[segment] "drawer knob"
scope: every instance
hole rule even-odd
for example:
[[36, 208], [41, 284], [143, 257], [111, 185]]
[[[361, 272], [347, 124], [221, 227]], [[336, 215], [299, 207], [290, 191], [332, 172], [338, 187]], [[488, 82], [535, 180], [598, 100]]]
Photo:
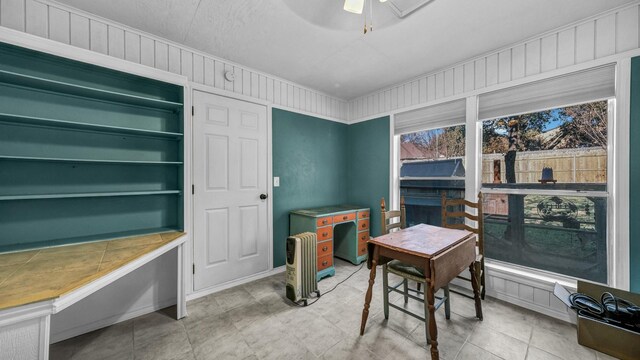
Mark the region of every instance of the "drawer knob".
[[327, 251], [328, 250], [328, 246], [324, 246], [322, 249], [322, 251]]
[[323, 224], [326, 224], [327, 222], [326, 218], [325, 220], [322, 221]]
[[329, 233], [325, 232], [321, 235], [323, 236], [327, 236], [328, 234]]
[[348, 216], [343, 216], [343, 220], [347, 220], [348, 218]]
[[322, 262], [322, 265], [325, 266], [328, 264], [328, 260], [327, 262], [326, 260]]

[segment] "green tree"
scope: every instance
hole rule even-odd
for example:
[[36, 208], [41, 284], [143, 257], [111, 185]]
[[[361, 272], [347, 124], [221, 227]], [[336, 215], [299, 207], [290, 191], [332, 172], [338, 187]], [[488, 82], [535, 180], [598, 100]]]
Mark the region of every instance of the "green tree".
[[607, 148], [608, 124], [608, 105], [607, 101], [599, 101], [591, 103], [577, 105], [564, 108], [560, 111], [560, 116], [562, 116], [564, 121], [555, 137], [549, 140], [545, 147], [551, 149], [559, 149], [589, 147], [596, 147]]

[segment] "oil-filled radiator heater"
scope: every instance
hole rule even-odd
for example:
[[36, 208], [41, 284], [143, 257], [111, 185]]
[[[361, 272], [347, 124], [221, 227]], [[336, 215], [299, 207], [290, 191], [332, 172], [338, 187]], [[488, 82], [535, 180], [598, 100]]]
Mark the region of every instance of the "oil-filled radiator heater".
[[296, 303], [303, 301], [305, 306], [312, 293], [316, 293], [317, 297], [321, 297], [318, 289], [316, 276], [317, 272], [317, 242], [316, 233], [306, 232], [288, 237], [286, 243], [286, 297]]

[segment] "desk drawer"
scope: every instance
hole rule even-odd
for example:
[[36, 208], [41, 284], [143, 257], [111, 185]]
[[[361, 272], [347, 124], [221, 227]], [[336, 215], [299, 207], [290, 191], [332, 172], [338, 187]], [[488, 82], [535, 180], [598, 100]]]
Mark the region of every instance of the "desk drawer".
[[332, 219], [333, 218], [329, 216], [329, 217], [318, 218], [317, 221], [317, 227], [319, 227], [329, 225], [333, 223]]
[[367, 252], [367, 244], [365, 241], [364, 243], [360, 242], [358, 244], [358, 256], [362, 256], [366, 254]]
[[331, 239], [333, 236], [333, 228], [332, 226], [328, 226], [326, 227], [322, 227], [317, 229], [317, 241], [321, 241]]
[[358, 256], [366, 255], [367, 251], [367, 242], [370, 238], [368, 229], [364, 231], [358, 232], [358, 239], [357, 252]]
[[333, 258], [332, 254], [321, 257], [319, 257], [317, 263], [317, 270], [320, 271], [332, 266], [333, 262]]
[[370, 236], [369, 235], [369, 231], [367, 230], [359, 232], [358, 233], [358, 243], [366, 243]]
[[347, 214], [337, 215], [333, 217], [333, 222], [336, 223], [342, 222], [351, 221], [355, 220], [356, 216], [356, 214], [354, 213], [351, 213]]
[[368, 211], [362, 211], [358, 212], [358, 219], [362, 219], [369, 218], [370, 216], [370, 212]]
[[328, 255], [332, 255], [332, 250], [333, 244], [332, 246], [332, 241], [323, 241], [325, 242], [318, 243], [317, 246], [317, 256], [318, 258], [323, 257]]
[[368, 230], [369, 228], [369, 219], [358, 220], [358, 231]]

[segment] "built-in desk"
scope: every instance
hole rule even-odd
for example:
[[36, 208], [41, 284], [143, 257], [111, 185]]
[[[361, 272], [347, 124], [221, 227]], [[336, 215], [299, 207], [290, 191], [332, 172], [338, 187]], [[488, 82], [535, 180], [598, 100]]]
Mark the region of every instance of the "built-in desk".
[[178, 248], [178, 286], [178, 319], [186, 315], [185, 297], [182, 276], [182, 247], [187, 238], [183, 232], [166, 232], [154, 234], [10, 253], [0, 254], [0, 350], [0, 358], [19, 359], [48, 359], [50, 316], [59, 312], [173, 249]]
[[359, 264], [367, 259], [367, 240], [369, 240], [369, 227], [370, 209], [351, 205], [338, 205], [309, 209], [303, 209], [290, 212], [290, 235], [306, 232], [313, 232], [317, 234], [317, 276], [318, 280], [328, 276], [336, 275], [333, 263], [334, 256], [347, 260], [354, 264]]

